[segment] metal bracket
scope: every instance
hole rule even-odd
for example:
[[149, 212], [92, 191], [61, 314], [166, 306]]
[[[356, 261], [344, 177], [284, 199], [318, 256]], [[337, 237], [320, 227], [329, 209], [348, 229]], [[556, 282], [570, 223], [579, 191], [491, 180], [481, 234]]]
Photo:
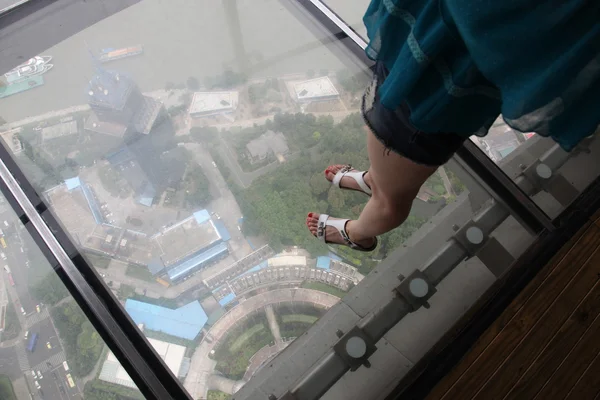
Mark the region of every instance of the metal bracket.
[[429, 278], [419, 269], [415, 270], [407, 277], [400, 275], [399, 278], [402, 282], [395, 289], [398, 295], [405, 299], [412, 307], [414, 312], [421, 307], [429, 308], [430, 307], [427, 301], [437, 291], [434, 286], [430, 283]]
[[349, 332], [342, 336], [338, 342], [333, 347], [334, 352], [341, 357], [348, 366], [351, 371], [356, 371], [360, 366], [371, 367], [368, 359], [377, 349], [374, 342], [368, 334], [358, 327], [353, 327]]
[[279, 399], [277, 399], [275, 395], [272, 395], [274, 394], [269, 395], [268, 400], [292, 400], [296, 400], [296, 396], [294, 395], [289, 391], [288, 391], [282, 395]]
[[485, 245], [489, 237], [487, 233], [472, 220], [470, 220], [457, 231], [454, 236], [455, 240], [463, 246], [469, 255], [471, 257], [475, 256], [480, 249]]
[[564, 206], [568, 205], [577, 197], [579, 193], [566, 179], [563, 175], [555, 173], [550, 166], [537, 159], [522, 172], [522, 173], [534, 186], [542, 189], [551, 195]]

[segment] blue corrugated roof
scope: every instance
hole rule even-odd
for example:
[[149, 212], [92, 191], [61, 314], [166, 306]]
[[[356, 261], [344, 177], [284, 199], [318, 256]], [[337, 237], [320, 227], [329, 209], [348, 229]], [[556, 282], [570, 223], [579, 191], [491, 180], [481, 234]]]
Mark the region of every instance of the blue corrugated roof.
[[183, 277], [190, 273], [196, 268], [200, 267], [204, 264], [216, 257], [228, 251], [226, 244], [220, 243], [215, 246], [192, 257], [180, 263], [176, 266], [168, 271], [168, 275], [171, 281], [174, 281]]
[[235, 297], [234, 293], [230, 293], [218, 301], [221, 306], [224, 306], [228, 304], [234, 300], [236, 296]]
[[147, 207], [151, 207], [155, 196], [156, 196], [156, 190], [150, 182], [147, 181], [143, 183], [141, 190], [137, 193], [136, 202]]
[[125, 305], [126, 310], [136, 324], [143, 324], [148, 329], [163, 332], [170, 335], [190, 340], [194, 340], [206, 323], [208, 318], [206, 314], [197, 300], [175, 310], [131, 299], [127, 299]]
[[99, 207], [93, 194], [90, 190], [85, 184], [81, 184], [81, 189], [84, 195], [89, 206], [95, 221], [97, 224], [101, 224], [105, 222], [103, 214], [101, 212]]
[[207, 221], [210, 219], [210, 215], [206, 209], [205, 209], [198, 211], [193, 214], [198, 224], [202, 224], [202, 223]]
[[341, 260], [343, 259], [336, 254], [332, 252], [329, 252], [328, 255], [331, 259], [339, 261], [343, 261]]
[[216, 220], [218, 221], [213, 221], [213, 223], [218, 233], [223, 241], [228, 241], [232, 238], [230, 234], [223, 223], [222, 221]]
[[317, 257], [317, 262], [316, 264], [317, 268], [328, 270], [330, 269], [330, 266], [331, 258], [326, 256], [321, 256]]
[[76, 188], [80, 186], [81, 184], [79, 177], [73, 177], [75, 178], [70, 178], [65, 180], [65, 185], [66, 183], [67, 190], [71, 191], [71, 190]]
[[149, 270], [152, 275], [156, 275], [161, 272], [162, 272], [164, 268], [164, 264], [160, 258], [156, 257], [156, 258], [151, 259], [147, 266]]

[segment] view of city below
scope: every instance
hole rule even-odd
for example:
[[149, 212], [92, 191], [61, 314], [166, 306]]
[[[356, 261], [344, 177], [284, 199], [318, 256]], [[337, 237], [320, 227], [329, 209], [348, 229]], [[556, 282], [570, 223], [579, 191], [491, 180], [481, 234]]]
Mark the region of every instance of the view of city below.
[[[367, 199], [359, 193], [335, 189], [322, 173], [330, 164], [350, 164], [358, 169], [368, 169], [363, 122], [359, 112], [362, 93], [369, 81], [369, 72], [351, 57], [333, 53], [276, 1], [170, 2], [146, 0], [90, 27], [6, 73], [0, 81], [0, 136], [50, 209], [174, 374], [179, 378], [194, 399], [226, 400], [357, 284], [377, 265], [449, 204], [468, 191], [452, 169], [441, 167], [422, 188], [405, 224], [380, 238], [380, 246], [372, 253], [358, 253], [343, 247], [330, 247], [312, 237], [303, 223], [306, 213], [314, 210], [356, 219]], [[0, 212], [0, 255], [3, 268], [0, 283], [0, 399], [142, 399], [130, 377], [100, 338], [3, 199]], [[508, 129], [500, 119], [489, 136], [473, 140], [495, 160], [500, 161], [529, 137]]]

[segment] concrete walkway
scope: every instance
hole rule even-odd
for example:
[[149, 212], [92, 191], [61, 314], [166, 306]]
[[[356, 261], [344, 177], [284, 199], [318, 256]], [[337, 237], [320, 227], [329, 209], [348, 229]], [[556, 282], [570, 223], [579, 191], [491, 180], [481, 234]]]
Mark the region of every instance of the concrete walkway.
[[283, 343], [280, 331], [280, 328], [273, 309], [273, 307], [270, 303], [269, 305], [265, 306], [265, 311], [271, 332], [275, 340], [275, 344], [280, 351], [283, 347]]

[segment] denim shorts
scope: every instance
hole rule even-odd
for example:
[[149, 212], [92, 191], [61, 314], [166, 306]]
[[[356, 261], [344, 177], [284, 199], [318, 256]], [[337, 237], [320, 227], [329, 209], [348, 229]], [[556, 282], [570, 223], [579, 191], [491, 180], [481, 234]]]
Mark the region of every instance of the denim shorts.
[[406, 103], [401, 104], [396, 110], [386, 108], [381, 104], [378, 92], [379, 87], [387, 77], [387, 68], [379, 61], [375, 67], [375, 71], [372, 82], [366, 90], [362, 102], [362, 114], [366, 124], [387, 149], [399, 154], [419, 164], [430, 166], [439, 166], [446, 163], [467, 138], [454, 133], [425, 133], [415, 128], [410, 122], [410, 109]]

